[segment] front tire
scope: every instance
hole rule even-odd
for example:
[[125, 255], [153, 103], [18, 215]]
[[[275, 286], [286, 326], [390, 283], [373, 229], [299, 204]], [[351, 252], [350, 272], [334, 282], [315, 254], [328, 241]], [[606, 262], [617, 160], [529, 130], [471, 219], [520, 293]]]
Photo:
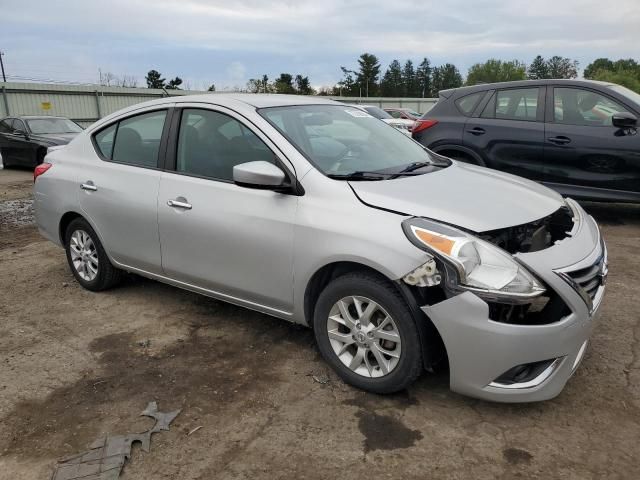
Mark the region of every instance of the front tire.
[[314, 315], [314, 331], [319, 350], [324, 358], [344, 381], [356, 387], [370, 392], [382, 394], [392, 393], [405, 389], [417, 379], [422, 370], [422, 356], [418, 329], [407, 303], [389, 281], [369, 274], [353, 273], [336, 278], [325, 288], [318, 298]]
[[120, 282], [123, 272], [112, 265], [96, 233], [84, 218], [76, 218], [68, 226], [65, 237], [65, 248], [68, 262], [71, 270], [78, 283], [85, 288], [92, 291], [101, 291], [112, 287]]

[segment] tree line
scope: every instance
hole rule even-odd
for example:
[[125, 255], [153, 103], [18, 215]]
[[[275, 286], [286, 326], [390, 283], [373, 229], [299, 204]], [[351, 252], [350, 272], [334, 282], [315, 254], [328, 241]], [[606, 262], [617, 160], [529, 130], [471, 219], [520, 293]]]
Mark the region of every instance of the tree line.
[[[546, 59], [539, 54], [528, 65], [518, 60], [508, 60], [490, 59], [482, 63], [476, 63], [469, 68], [465, 80], [456, 66], [450, 63], [434, 66], [426, 56], [417, 64], [410, 58], [401, 63], [398, 59], [392, 60], [384, 72], [377, 56], [365, 52], [357, 60], [357, 66], [354, 70], [341, 65], [342, 79], [332, 87], [323, 87], [316, 91], [311, 85], [309, 77], [298, 74], [282, 73], [271, 82], [267, 75], [249, 79], [245, 87], [234, 87], [235, 91], [254, 93], [267, 93], [371, 97], [437, 97], [440, 91], [470, 85], [532, 79], [572, 79], [578, 76], [579, 61], [560, 56], [553, 56]], [[613, 60], [606, 58], [598, 58], [584, 68], [583, 78], [617, 83], [640, 93], [640, 64], [634, 59]], [[145, 78], [148, 88], [180, 89], [184, 82], [179, 76], [167, 81], [157, 70], [150, 70]], [[211, 84], [207, 90], [216, 91], [215, 84]], [[112, 80], [109, 74], [105, 74], [106, 80]]]

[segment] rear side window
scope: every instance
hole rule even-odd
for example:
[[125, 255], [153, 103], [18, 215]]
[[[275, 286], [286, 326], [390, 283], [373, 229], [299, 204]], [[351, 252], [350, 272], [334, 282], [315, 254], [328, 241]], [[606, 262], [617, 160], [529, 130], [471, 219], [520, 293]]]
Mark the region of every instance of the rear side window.
[[470, 116], [480, 100], [485, 96], [485, 92], [479, 92], [471, 94], [462, 97], [456, 100], [455, 103], [458, 109], [462, 114], [466, 116]]
[[123, 120], [119, 124], [116, 133], [115, 141], [112, 156], [112, 160], [138, 166], [153, 167], [157, 167], [158, 155], [163, 128], [166, 115], [166, 111], [161, 111], [141, 115]]
[[155, 111], [125, 119], [98, 132], [95, 136], [95, 142], [100, 152], [106, 159], [135, 166], [157, 168], [158, 156], [167, 111]]
[[484, 118], [491, 118], [513, 120], [536, 121], [539, 107], [538, 102], [538, 88], [526, 88], [522, 89], [517, 89], [499, 90], [485, 108], [481, 116]]
[[117, 123], [102, 130], [95, 135], [95, 140], [98, 148], [101, 154], [106, 158], [111, 159], [113, 147], [113, 142], [115, 137], [115, 133], [117, 128]]

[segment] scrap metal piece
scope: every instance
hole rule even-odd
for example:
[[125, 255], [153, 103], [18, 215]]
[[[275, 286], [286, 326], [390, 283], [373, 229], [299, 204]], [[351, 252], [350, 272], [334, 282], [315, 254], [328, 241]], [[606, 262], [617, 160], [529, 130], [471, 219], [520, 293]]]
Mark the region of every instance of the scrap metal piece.
[[139, 441], [144, 452], [150, 452], [150, 442], [152, 434], [165, 430], [169, 430], [169, 425], [179, 414], [180, 410], [166, 413], [158, 411], [157, 402], [149, 402], [147, 407], [140, 415], [154, 418], [155, 422], [152, 428], [144, 432], [124, 435], [108, 435], [98, 439], [91, 444], [88, 450], [59, 461], [54, 470], [50, 480], [116, 480], [119, 476], [126, 461], [130, 459], [132, 444]]

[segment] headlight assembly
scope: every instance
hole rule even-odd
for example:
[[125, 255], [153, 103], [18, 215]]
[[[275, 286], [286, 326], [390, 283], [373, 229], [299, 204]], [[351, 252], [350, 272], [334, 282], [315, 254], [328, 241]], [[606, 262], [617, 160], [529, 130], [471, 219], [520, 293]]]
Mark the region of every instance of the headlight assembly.
[[409, 240], [419, 248], [433, 254], [446, 264], [448, 276], [452, 273], [457, 276], [457, 286], [483, 294], [499, 297], [510, 297], [515, 300], [536, 297], [546, 290], [533, 276], [508, 253], [494, 245], [458, 229], [420, 218], [412, 218], [402, 222], [403, 229]]

